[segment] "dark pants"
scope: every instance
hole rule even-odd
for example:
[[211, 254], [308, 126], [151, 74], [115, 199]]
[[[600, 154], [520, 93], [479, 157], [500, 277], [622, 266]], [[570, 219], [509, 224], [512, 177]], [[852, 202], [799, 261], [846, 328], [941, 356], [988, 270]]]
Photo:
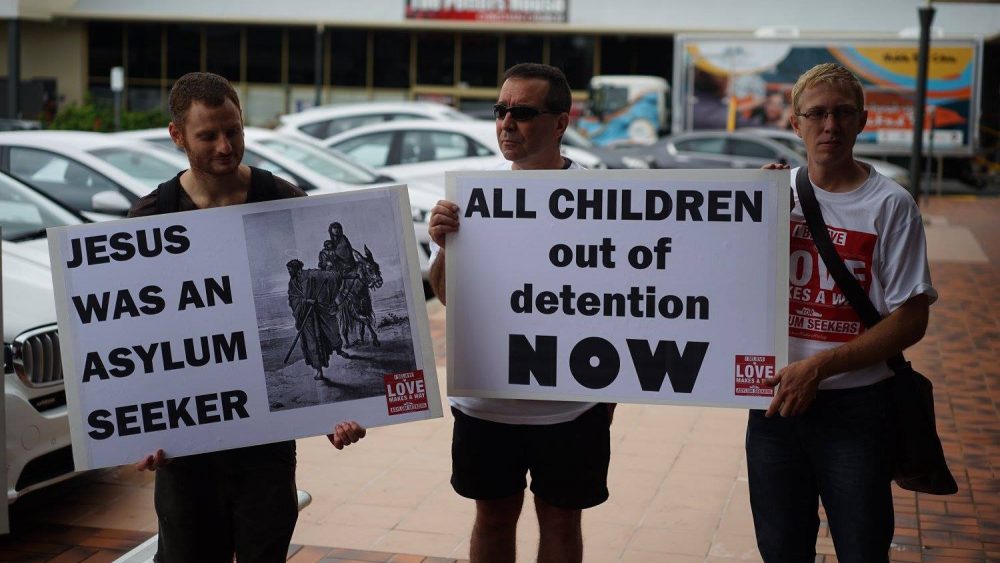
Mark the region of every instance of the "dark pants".
[[258, 563], [284, 562], [297, 517], [297, 496], [295, 482], [295, 442], [289, 441], [177, 458], [156, 472], [154, 501], [159, 523], [157, 562], [232, 562], [234, 552], [239, 563]]
[[750, 411], [746, 440], [751, 505], [759, 551], [767, 563], [812, 563], [815, 558], [815, 544], [819, 523], [817, 498], [822, 498], [838, 560], [842, 563], [875, 563], [888, 561], [888, 551], [895, 528], [891, 490], [892, 407], [887, 380], [877, 384], [856, 389], [820, 391], [815, 402], [801, 416], [765, 418], [763, 411]]

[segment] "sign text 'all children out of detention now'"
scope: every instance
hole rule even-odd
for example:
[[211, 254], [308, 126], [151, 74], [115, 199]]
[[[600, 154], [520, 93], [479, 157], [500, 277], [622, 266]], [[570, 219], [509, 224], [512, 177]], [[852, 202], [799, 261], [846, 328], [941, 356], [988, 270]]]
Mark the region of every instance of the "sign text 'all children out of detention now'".
[[479, 397], [702, 405], [765, 408], [774, 392], [762, 382], [787, 362], [789, 172], [660, 170], [656, 171], [513, 171], [449, 173], [448, 198], [460, 206], [460, 230], [447, 240], [448, 394]]

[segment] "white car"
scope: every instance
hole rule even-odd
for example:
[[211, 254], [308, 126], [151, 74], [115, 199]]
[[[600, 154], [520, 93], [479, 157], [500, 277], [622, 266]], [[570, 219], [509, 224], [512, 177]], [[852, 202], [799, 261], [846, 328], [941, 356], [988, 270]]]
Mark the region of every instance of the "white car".
[[[377, 170], [403, 179], [430, 183], [436, 187], [434, 195], [439, 198], [444, 197], [445, 171], [480, 170], [492, 168], [505, 161], [497, 142], [495, 122], [481, 121], [421, 121], [397, 121], [360, 127], [342, 133], [324, 141], [323, 145], [344, 153]], [[603, 163], [597, 158], [583, 150], [562, 145], [561, 153], [586, 168], [604, 168]]]
[[433, 102], [403, 101], [399, 102], [372, 102], [321, 106], [308, 109], [299, 113], [285, 115], [280, 117], [281, 124], [276, 131], [315, 142], [331, 137], [345, 131], [361, 126], [398, 120], [472, 121], [473, 118], [446, 105]]
[[74, 468], [60, 355], [60, 348], [46, 234], [45, 228], [83, 223], [84, 219], [7, 175], [0, 173], [0, 216], [3, 230], [2, 257], [4, 368], [6, 431], [7, 500], [11, 502], [27, 492], [62, 480], [72, 475]]
[[152, 146], [101, 133], [66, 131], [17, 131], [0, 133], [0, 161], [2, 170], [71, 208], [95, 220], [122, 217], [136, 200], [152, 191], [160, 183], [168, 179], [187, 167], [187, 160], [180, 155], [166, 154]]
[[[244, 163], [266, 170], [296, 185], [310, 194], [335, 193], [351, 190], [384, 186], [398, 183], [395, 178], [378, 173], [347, 157], [325, 149], [314, 144], [266, 129], [248, 127], [244, 129], [245, 141]], [[438, 200], [431, 194], [432, 188], [412, 182], [408, 190], [415, 235], [418, 243], [418, 258], [422, 274], [426, 280], [428, 269], [428, 259], [430, 254], [428, 224], [430, 210]], [[165, 128], [117, 133], [115, 137], [137, 139], [152, 143], [172, 154], [184, 154], [177, 149]]]

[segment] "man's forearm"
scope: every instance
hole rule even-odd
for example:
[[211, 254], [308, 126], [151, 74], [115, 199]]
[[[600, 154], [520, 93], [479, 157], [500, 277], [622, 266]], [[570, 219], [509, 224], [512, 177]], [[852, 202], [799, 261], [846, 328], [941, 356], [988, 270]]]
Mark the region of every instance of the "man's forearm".
[[438, 253], [435, 260], [432, 263], [429, 270], [429, 282], [432, 289], [442, 304], [446, 304], [445, 248], [441, 248]]
[[910, 299], [876, 325], [865, 332], [857, 338], [838, 347], [820, 353], [806, 361], [815, 361], [822, 378], [880, 363], [918, 342], [924, 335], [927, 326], [929, 313], [929, 301], [927, 295], [919, 295]]

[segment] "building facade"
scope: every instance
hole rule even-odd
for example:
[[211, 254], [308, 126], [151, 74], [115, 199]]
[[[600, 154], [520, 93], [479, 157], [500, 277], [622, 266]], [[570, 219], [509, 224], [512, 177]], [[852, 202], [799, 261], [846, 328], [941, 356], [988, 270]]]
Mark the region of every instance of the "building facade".
[[[749, 3], [732, 0], [703, 0], [695, 4], [673, 0], [375, 0], [366, 3], [347, 0], [249, 0], [216, 2], [135, 0], [0, 0], [0, 13], [11, 23], [1, 32], [0, 75], [9, 74], [12, 25], [20, 41], [19, 78], [58, 103], [111, 98], [110, 70], [118, 65], [125, 69], [124, 105], [130, 110], [164, 109], [170, 85], [185, 72], [202, 70], [222, 74], [237, 84], [251, 125], [273, 125], [278, 115], [321, 103], [385, 99], [435, 99], [469, 112], [486, 111], [495, 97], [504, 69], [517, 62], [541, 61], [563, 68], [578, 99], [585, 97], [588, 80], [596, 74], [646, 74], [671, 79], [675, 35], [683, 33], [719, 33], [748, 36], [763, 27], [804, 36], [896, 37], [901, 30], [915, 27], [920, 0], [844, 0], [833, 14], [826, 4], [776, 0]], [[982, 36], [988, 41], [1000, 35], [1000, 5], [981, 3], [936, 3], [935, 25], [948, 37]], [[22, 114], [31, 119], [39, 103], [25, 99]]]

